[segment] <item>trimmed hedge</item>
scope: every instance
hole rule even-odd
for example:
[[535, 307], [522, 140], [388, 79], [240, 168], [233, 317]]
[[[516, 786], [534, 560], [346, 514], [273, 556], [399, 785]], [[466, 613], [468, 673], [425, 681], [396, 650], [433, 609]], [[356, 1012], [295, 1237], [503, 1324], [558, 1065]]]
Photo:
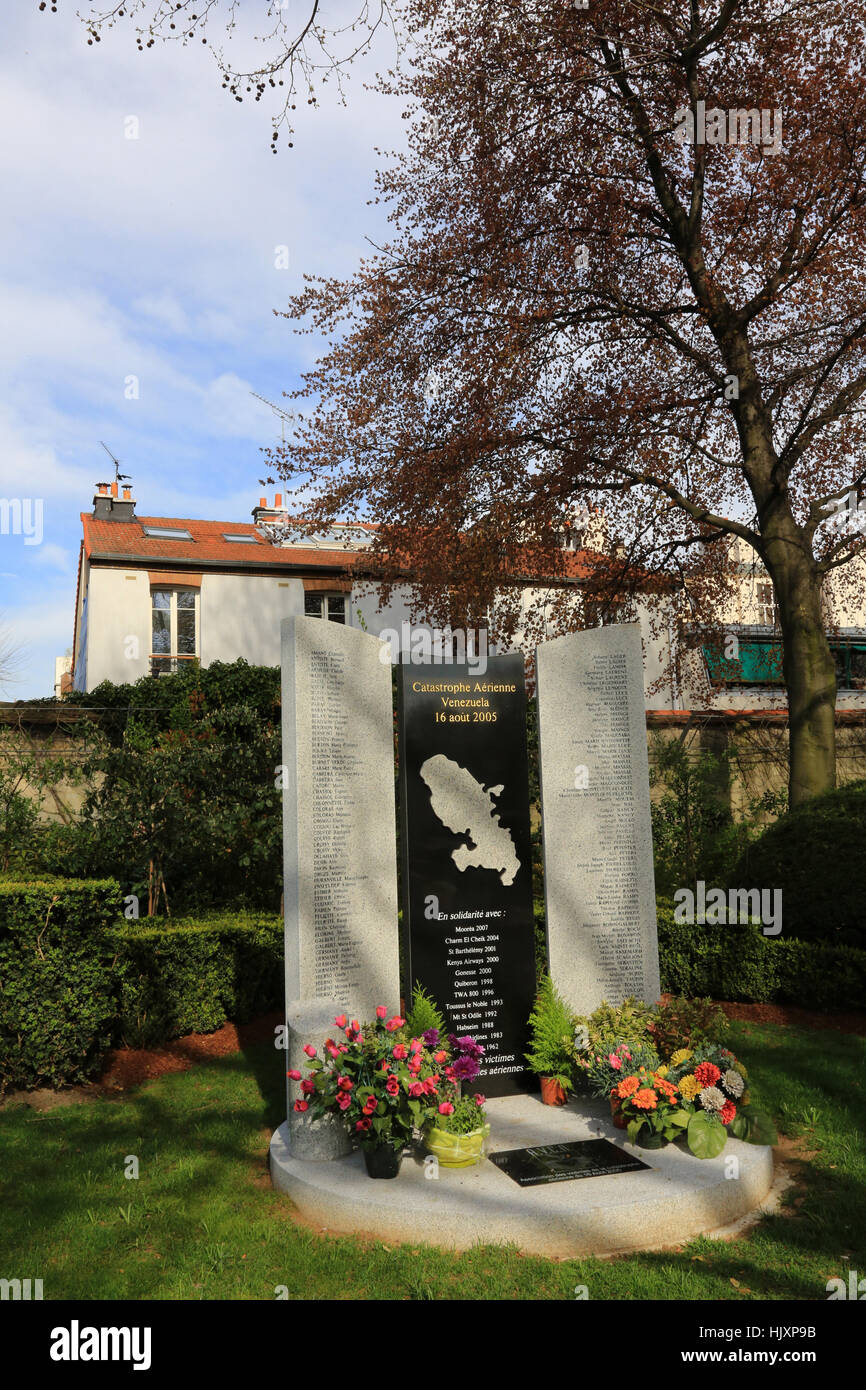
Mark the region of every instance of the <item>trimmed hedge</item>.
[[243, 1022], [279, 1007], [284, 997], [283, 926], [277, 914], [232, 914], [200, 919], [128, 922], [118, 932], [119, 957], [122, 963], [117, 1004], [117, 1037], [126, 1046], [153, 1046], [190, 1032], [212, 1032], [228, 1020]]
[[0, 1091], [13, 1087], [53, 1086], [85, 1080], [97, 1071], [111, 1043], [116, 1013], [115, 990], [117, 950], [115, 923], [121, 907], [120, 888], [114, 880], [44, 880], [24, 882], [0, 879]]
[[240, 1023], [279, 1007], [284, 995], [282, 922], [277, 914], [222, 914], [203, 919], [126, 921], [121, 915], [121, 891], [116, 881], [55, 879], [21, 882], [0, 879], [0, 1090], [71, 1084], [97, 1076], [112, 1045], [155, 1046], [192, 1031], [213, 1031], [229, 1019]]
[[[280, 916], [266, 913], [221, 914], [202, 919], [125, 921], [120, 915], [121, 892], [116, 881], [50, 880], [23, 882], [0, 880], [0, 1090], [85, 1081], [97, 1074], [111, 1045], [155, 1046], [192, 1031], [213, 1031], [229, 1019], [240, 1023], [280, 1007], [283, 999], [283, 936]], [[662, 988], [678, 995], [756, 1002], [786, 1002], [821, 1010], [862, 1009], [866, 995], [866, 950], [764, 936], [759, 925], [676, 924], [671, 903], [659, 901], [658, 920]], [[536, 905], [537, 953], [544, 959], [543, 908]]]
[[774, 1002], [794, 1004], [821, 1011], [862, 1010], [866, 1001], [866, 951], [851, 947], [764, 936], [759, 924], [676, 924], [671, 903], [658, 903], [658, 928], [662, 989], [678, 995], [747, 1002]]
[[866, 948], [866, 780], [842, 786], [808, 802], [780, 818], [745, 849], [729, 878], [730, 886], [752, 885], [782, 889], [784, 936], [828, 945]]

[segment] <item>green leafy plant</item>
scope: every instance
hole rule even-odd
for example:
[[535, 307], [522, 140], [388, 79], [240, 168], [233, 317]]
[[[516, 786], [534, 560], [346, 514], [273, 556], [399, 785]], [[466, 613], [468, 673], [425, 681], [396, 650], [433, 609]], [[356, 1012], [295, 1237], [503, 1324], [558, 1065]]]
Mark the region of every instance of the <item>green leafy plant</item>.
[[539, 1076], [554, 1078], [566, 1091], [573, 1088], [577, 1054], [575, 1038], [575, 1018], [568, 1005], [557, 991], [550, 976], [546, 974], [541, 981], [534, 1007], [529, 1019], [531, 1048], [525, 1055], [532, 1071]]
[[622, 1043], [632, 1046], [652, 1046], [652, 1037], [649, 1026], [655, 1016], [655, 1009], [630, 995], [618, 1006], [610, 1005], [604, 1000], [590, 1016], [575, 1018], [574, 1025], [583, 1044], [584, 1052], [593, 1054], [612, 1051]]
[[437, 1006], [433, 996], [417, 981], [412, 992], [411, 1007], [407, 1014], [406, 1027], [411, 1037], [420, 1037], [426, 1032], [434, 1030], [443, 1035], [446, 1028], [444, 1016]]
[[677, 1049], [693, 1047], [713, 1041], [717, 1043], [724, 1042], [729, 1031], [728, 1020], [723, 1010], [709, 998], [691, 999], [680, 996], [666, 1001], [658, 1005], [652, 1018], [648, 1024], [648, 1028], [659, 1057], [666, 1062]]

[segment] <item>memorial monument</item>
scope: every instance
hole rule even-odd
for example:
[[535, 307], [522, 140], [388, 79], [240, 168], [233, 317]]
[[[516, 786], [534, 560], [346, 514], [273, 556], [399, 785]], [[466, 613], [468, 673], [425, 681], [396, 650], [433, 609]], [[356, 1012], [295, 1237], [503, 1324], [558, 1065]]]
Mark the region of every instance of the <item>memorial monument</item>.
[[[772, 1150], [730, 1139], [740, 1168], [733, 1182], [721, 1158], [699, 1163], [674, 1145], [639, 1157], [611, 1121], [607, 1103], [581, 1099], [561, 1108], [545, 1106], [528, 1091], [523, 1054], [535, 983], [523, 657], [493, 658], [484, 677], [463, 668], [411, 665], [401, 671], [400, 757], [404, 908], [404, 987], [418, 980], [431, 992], [456, 1033], [471, 1032], [484, 1042], [487, 1067], [477, 1084], [488, 1096], [492, 1161], [440, 1176], [428, 1162], [405, 1163], [396, 1182], [371, 1182], [345, 1128], [331, 1116], [310, 1123], [297, 1080], [289, 1080], [288, 1115], [270, 1140], [272, 1183], [292, 1198], [308, 1222], [335, 1231], [375, 1231], [380, 1239], [427, 1241], [461, 1250], [478, 1242], [509, 1242], [530, 1253], [558, 1256], [614, 1253], [680, 1242], [735, 1221], [762, 1201], [773, 1180]], [[337, 1012], [368, 1020], [378, 1005], [397, 1011], [399, 986], [391, 671], [378, 639], [337, 624], [299, 617], [283, 623], [283, 712], [286, 992], [286, 1066], [298, 1078], [309, 1053], [332, 1036]], [[634, 993], [652, 1003], [659, 991], [640, 631], [636, 625], [591, 630], [545, 643], [537, 652], [542, 809], [550, 966], [557, 987], [580, 1013]]]

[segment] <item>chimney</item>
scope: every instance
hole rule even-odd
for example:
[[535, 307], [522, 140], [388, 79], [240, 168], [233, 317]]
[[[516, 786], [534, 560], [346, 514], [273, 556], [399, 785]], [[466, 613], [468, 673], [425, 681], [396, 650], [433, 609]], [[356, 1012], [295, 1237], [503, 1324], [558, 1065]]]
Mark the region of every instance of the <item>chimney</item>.
[[93, 518], [117, 522], [130, 522], [135, 520], [135, 502], [132, 496], [130, 487], [124, 485], [122, 499], [118, 495], [118, 483], [98, 482], [94, 497]]
[[274, 502], [273, 507], [269, 506], [267, 496], [260, 497], [258, 506], [253, 508], [251, 513], [255, 524], [263, 520], [273, 520], [276, 514], [283, 511], [283, 493], [275, 493]]

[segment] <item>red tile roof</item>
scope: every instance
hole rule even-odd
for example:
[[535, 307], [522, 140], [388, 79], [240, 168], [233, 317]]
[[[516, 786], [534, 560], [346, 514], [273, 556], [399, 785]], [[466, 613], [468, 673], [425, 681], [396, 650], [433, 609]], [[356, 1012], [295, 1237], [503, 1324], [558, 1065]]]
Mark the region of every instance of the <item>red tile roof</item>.
[[[350, 568], [363, 566], [366, 550], [275, 545], [261, 536], [255, 524], [160, 517], [137, 517], [131, 522], [97, 519], [90, 513], [80, 513], [84, 531], [84, 549], [88, 559], [115, 560], [122, 564], [158, 562], [184, 563], [197, 570], [215, 565], [236, 568]], [[562, 553], [563, 574], [570, 579], [586, 579], [607, 562], [604, 556], [594, 551], [582, 550]], [[192, 541], [146, 536], [144, 526], [189, 530]], [[253, 536], [257, 542], [256, 546], [224, 540], [226, 533]], [[538, 582], [538, 576], [531, 573], [531, 563], [528, 559], [526, 572], [513, 577], [522, 582]], [[351, 523], [373, 533], [377, 529], [374, 523]], [[274, 520], [283, 519], [275, 513]]]
[[[188, 564], [196, 569], [215, 565], [234, 567], [348, 567], [357, 564], [364, 552], [335, 549], [278, 546], [263, 538], [253, 524], [159, 517], [137, 517], [131, 522], [95, 519], [91, 513], [81, 513], [87, 559], [110, 560], [116, 558], [120, 563], [169, 561]], [[192, 541], [146, 536], [144, 526], [189, 530]], [[251, 535], [258, 542], [254, 545], [224, 540], [226, 534]]]

